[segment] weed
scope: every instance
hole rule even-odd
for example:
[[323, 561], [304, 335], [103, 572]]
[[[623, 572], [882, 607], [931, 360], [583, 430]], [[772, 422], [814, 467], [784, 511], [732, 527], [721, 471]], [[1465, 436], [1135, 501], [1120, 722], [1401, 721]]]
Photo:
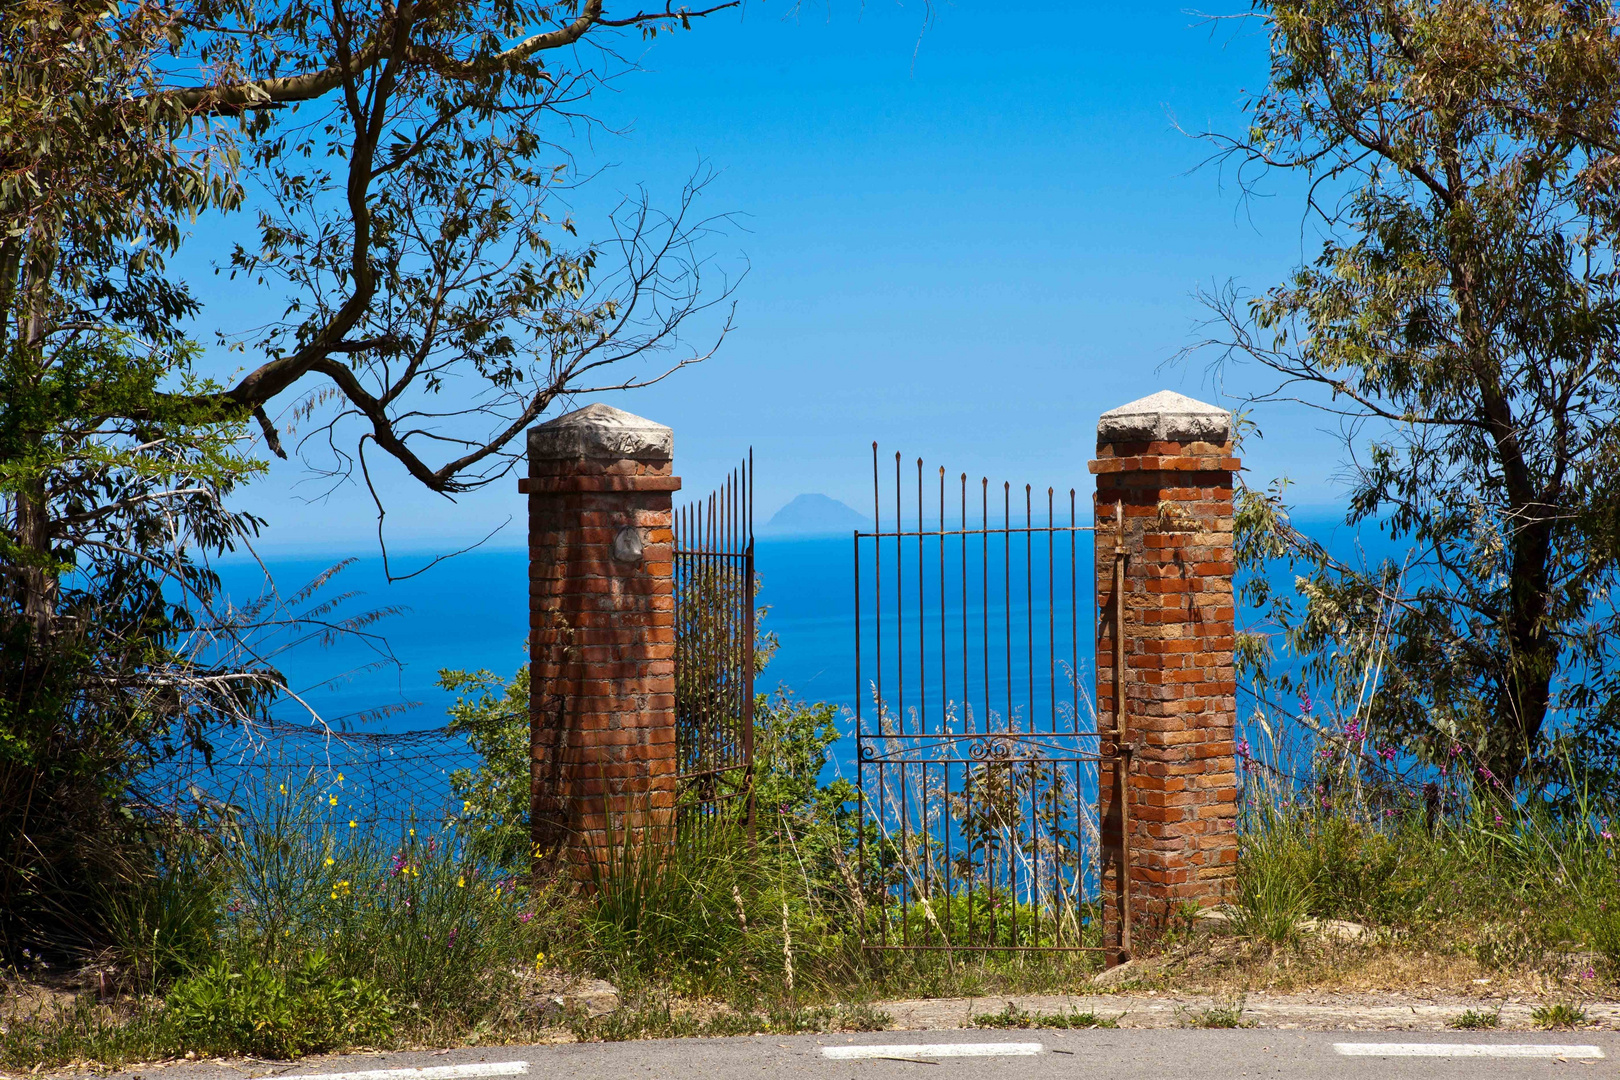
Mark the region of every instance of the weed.
[[59, 1065], [77, 1061], [115, 1062], [151, 1060], [176, 1054], [176, 1045], [162, 1011], [144, 1002], [118, 1013], [81, 996], [69, 1006], [59, 1007], [48, 1015], [24, 1021], [10, 1020], [0, 1026], [0, 1068], [38, 1071], [42, 1065]]
[[1042, 1028], [1049, 1029], [1069, 1029], [1118, 1028], [1118, 1019], [1101, 1017], [1091, 1012], [1071, 1011], [1060, 1013], [1028, 1012], [1009, 1000], [1002, 1012], [974, 1015], [971, 1019], [973, 1026], [987, 1028], [1018, 1029]]
[[1241, 998], [1233, 1002], [1216, 1003], [1205, 1009], [1199, 1010], [1177, 1009], [1178, 1016], [1183, 1027], [1206, 1029], [1227, 1029], [1252, 1027], [1254, 1022], [1241, 1020], [1244, 1009], [1244, 1002]]
[[1469, 1009], [1459, 1014], [1448, 1021], [1448, 1026], [1455, 1029], [1466, 1030], [1493, 1029], [1499, 1026], [1500, 1016], [1500, 1011], [1473, 1010]]
[[207, 1055], [246, 1054], [284, 1060], [319, 1051], [357, 1045], [374, 1046], [392, 1042], [395, 1012], [386, 995], [365, 980], [333, 976], [325, 954], [315, 953], [288, 969], [253, 961], [235, 970], [219, 957], [203, 970], [174, 984], [162, 1004], [144, 998], [120, 1009], [97, 1004], [86, 995], [46, 1016], [0, 1025], [0, 1066], [16, 1068], [81, 1061], [111, 1064], [173, 1056], [192, 1050]]
[[567, 1026], [578, 1041], [616, 1042], [640, 1039], [690, 1037], [702, 1033], [703, 1022], [689, 1013], [675, 1011], [666, 999], [631, 1009], [623, 1009], [595, 1018], [572, 1018]]
[[788, 1034], [883, 1030], [893, 1021], [889, 1015], [866, 1005], [803, 1008], [787, 1007], [768, 1010], [764, 1015], [751, 1010], [729, 1010], [701, 1019], [693, 1013], [676, 1009], [666, 998], [592, 1019], [576, 1018], [569, 1022], [570, 1031], [581, 1041], [619, 1041], [696, 1036], [715, 1037], [763, 1033]]
[[1537, 1026], [1544, 1029], [1570, 1028], [1584, 1026], [1589, 1022], [1586, 1012], [1581, 1008], [1565, 1003], [1560, 1002], [1537, 1007], [1532, 1013], [1532, 1022]]

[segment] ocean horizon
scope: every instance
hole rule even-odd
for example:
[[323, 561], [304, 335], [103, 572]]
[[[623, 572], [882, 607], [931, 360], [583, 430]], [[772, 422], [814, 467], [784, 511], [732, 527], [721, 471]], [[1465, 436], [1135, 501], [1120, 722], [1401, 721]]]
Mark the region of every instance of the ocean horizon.
[[[455, 697], [437, 686], [440, 669], [487, 670], [507, 679], [526, 661], [527, 609], [527, 551], [521, 548], [478, 549], [445, 560], [415, 578], [388, 583], [378, 554], [317, 556], [303, 553], [266, 557], [262, 563], [231, 559], [220, 566], [225, 593], [234, 604], [250, 601], [264, 590], [267, 571], [281, 597], [290, 597], [347, 558], [353, 558], [302, 606], [337, 602], [327, 621], [359, 618], [371, 612], [386, 612], [355, 634], [285, 638], [266, 644], [293, 690], [328, 723], [361, 731], [391, 732], [442, 727]], [[755, 685], [760, 692], [785, 687], [801, 700], [827, 702], [848, 711], [856, 704], [853, 547], [850, 535], [757, 538], [758, 604], [767, 610], [760, 628], [775, 635], [780, 646]], [[1340, 551], [1363, 545], [1371, 557], [1392, 547], [1380, 533], [1365, 546], [1340, 523], [1321, 519], [1299, 523]], [[983, 613], [973, 595], [981, 585], [971, 582], [966, 603], [951, 584], [943, 621], [950, 636], [960, 635], [963, 611], [974, 628]], [[1090, 684], [1090, 634], [1081, 629], [1076, 642], [1059, 630], [1050, 650], [1076, 659], [1081, 685]], [[295, 723], [309, 716], [295, 701], [277, 705], [278, 718]], [[1090, 591], [1088, 574], [1079, 574], [1082, 627]], [[1090, 563], [1090, 534], [1085, 533], [1077, 556], [1082, 567]], [[1015, 654], [1012, 676], [1022, 681], [1029, 672]], [[1058, 571], [1053, 585], [1068, 588], [1067, 570]], [[927, 588], [931, 612], [940, 603], [931, 583]], [[1014, 596], [1013, 620], [1022, 621], [1024, 608]], [[1015, 551], [1014, 576], [1023, 572]], [[992, 633], [1006, 628], [993, 620]]]

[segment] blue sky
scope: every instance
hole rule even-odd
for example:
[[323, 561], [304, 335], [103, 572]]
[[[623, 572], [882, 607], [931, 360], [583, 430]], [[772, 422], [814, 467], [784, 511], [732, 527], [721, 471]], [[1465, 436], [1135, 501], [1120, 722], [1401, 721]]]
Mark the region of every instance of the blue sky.
[[[637, 50], [642, 66], [594, 104], [614, 134], [594, 135], [581, 162], [607, 168], [576, 204], [583, 225], [639, 184], [667, 205], [698, 168], [718, 174], [702, 196], [704, 211], [737, 215], [709, 249], [719, 264], [750, 269], [737, 294], [737, 329], [714, 360], [612, 403], [672, 426], [687, 493], [704, 492], [751, 444], [756, 452], [760, 520], [800, 492], [823, 492], [860, 507], [868, 500], [871, 440], [953, 470], [1086, 490], [1097, 413], [1165, 386], [1223, 404], [1243, 385], [1216, 386], [1204, 365], [1160, 367], [1194, 339], [1204, 314], [1194, 292], [1229, 280], [1258, 291], [1278, 281], [1318, 243], [1303, 223], [1300, 185], [1284, 177], [1270, 183], [1271, 198], [1242, 202], [1230, 176], [1200, 165], [1212, 148], [1176, 129], [1241, 131], [1244, 93], [1265, 83], [1266, 39], [1231, 22], [1215, 30], [1175, 2], [938, 5], [930, 22], [921, 3], [833, 3], [798, 10], [752, 0], [743, 13], [727, 12]], [[271, 521], [261, 551], [374, 549], [370, 501], [353, 486], [318, 505], [302, 501], [297, 467], [279, 465], [241, 499]], [[397, 471], [386, 476], [391, 544], [427, 550], [455, 547], [512, 518], [495, 544], [521, 545], [523, 504], [511, 479], [449, 507]], [[1300, 503], [1331, 502], [1338, 447], [1313, 416], [1278, 408], [1257, 414], [1266, 437], [1246, 453], [1253, 481], [1288, 473]], [[206, 302], [231, 299], [223, 279], [195, 280]]]

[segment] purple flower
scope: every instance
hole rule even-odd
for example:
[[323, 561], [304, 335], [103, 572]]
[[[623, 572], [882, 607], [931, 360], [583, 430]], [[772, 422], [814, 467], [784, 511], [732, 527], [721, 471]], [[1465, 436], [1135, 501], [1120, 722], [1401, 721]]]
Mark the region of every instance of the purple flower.
[[451, 948], [455, 945], [458, 935], [458, 928], [452, 927], [450, 930], [448, 935], [447, 948]]
[[1313, 710], [1313, 703], [1308, 690], [1302, 690], [1300, 694], [1299, 705], [1301, 715], [1309, 715]]
[[521, 923], [526, 924], [535, 916], [532, 912], [523, 912], [519, 917]]
[[1480, 766], [1477, 771], [1480, 776], [1488, 780], [1494, 779], [1494, 775], [1488, 767]]
[[1397, 756], [1397, 750], [1392, 746], [1387, 746], [1378, 750], [1378, 756], [1385, 761], [1394, 761]]

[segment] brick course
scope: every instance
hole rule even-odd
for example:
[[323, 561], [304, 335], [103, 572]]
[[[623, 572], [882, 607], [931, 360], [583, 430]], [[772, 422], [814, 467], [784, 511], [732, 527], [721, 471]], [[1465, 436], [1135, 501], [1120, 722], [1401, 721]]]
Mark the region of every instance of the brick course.
[[[595, 404], [530, 431], [529, 475], [519, 486], [530, 496], [531, 828], [537, 873], [567, 872], [584, 884], [609, 853], [609, 840], [640, 842], [646, 831], [670, 824], [675, 794], [673, 575], [671, 565], [672, 494], [681, 484], [671, 473], [668, 430], [626, 413]], [[642, 547], [638, 559], [615, 555], [615, 544], [627, 529], [638, 529]]]
[[[1131, 944], [1160, 933], [1169, 915], [1181, 904], [1212, 905], [1224, 897], [1236, 860], [1235, 673], [1233, 662], [1232, 477], [1241, 464], [1232, 454], [1228, 426], [1215, 442], [1205, 441], [1219, 411], [1175, 395], [1160, 394], [1118, 411], [1170, 399], [1175, 407], [1194, 409], [1187, 437], [1176, 438], [1177, 416], [1164, 420], [1141, 410], [1121, 422], [1100, 424], [1095, 474], [1098, 717], [1103, 740], [1119, 743], [1128, 762], [1127, 806], [1121, 806], [1117, 767], [1100, 767], [1099, 813], [1103, 852], [1104, 935], [1112, 963], [1127, 955]], [[1116, 716], [1115, 665], [1115, 544], [1124, 549], [1124, 727], [1121, 735]], [[1129, 818], [1130, 941], [1119, 917], [1125, 892], [1122, 875], [1125, 809]], [[1160, 428], [1158, 438], [1120, 437], [1133, 425]]]

